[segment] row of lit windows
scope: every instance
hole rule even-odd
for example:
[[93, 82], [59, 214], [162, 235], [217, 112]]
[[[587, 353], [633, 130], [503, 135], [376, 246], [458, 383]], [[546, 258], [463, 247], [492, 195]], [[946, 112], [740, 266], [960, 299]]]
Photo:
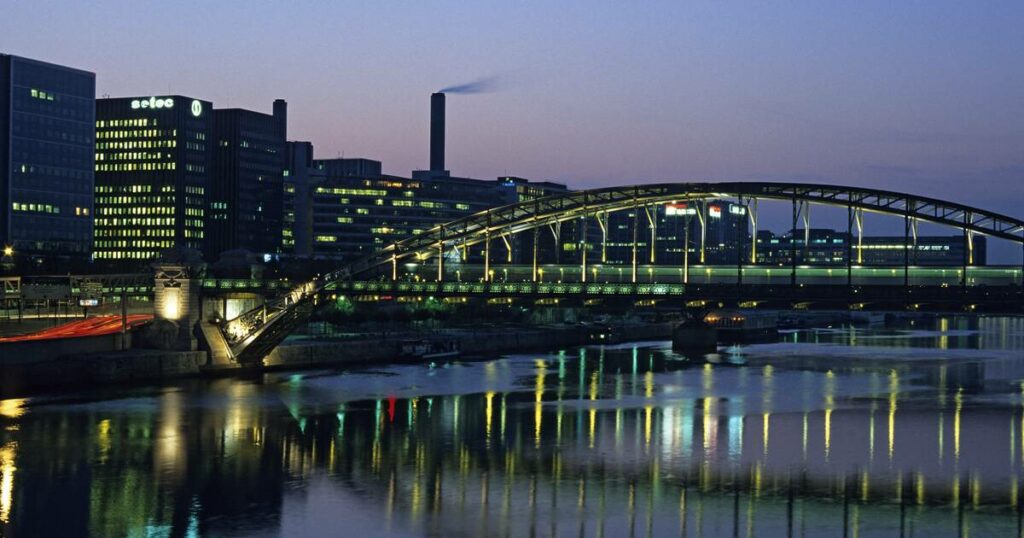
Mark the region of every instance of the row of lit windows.
[[176, 163], [172, 162], [166, 162], [162, 163], [125, 163], [103, 164], [97, 164], [95, 170], [98, 172], [119, 172], [142, 171], [171, 171], [176, 170]]
[[355, 195], [362, 196], [386, 196], [388, 192], [383, 190], [367, 189], [334, 188], [319, 187], [315, 190], [317, 194]]
[[[97, 128], [115, 127], [138, 127], [157, 126], [157, 119], [141, 118], [132, 118], [130, 119], [104, 120], [99, 120], [95, 123]], [[153, 124], [149, 124], [151, 120]]]
[[[109, 193], [148, 193], [152, 192], [154, 186], [149, 184], [133, 184], [131, 185], [96, 185], [95, 190], [96, 194]], [[174, 191], [173, 186], [166, 186], [161, 192], [168, 192], [165, 188], [170, 187], [170, 192]]]
[[201, 173], [205, 173], [205, 166], [200, 165], [186, 164], [186, 171], [191, 172]]
[[97, 196], [95, 199], [97, 205], [126, 205], [149, 204], [162, 204], [167, 203], [172, 205], [175, 201], [175, 196], [158, 196]]
[[96, 161], [113, 160], [157, 160], [165, 158], [172, 159], [174, 154], [159, 152], [125, 152], [103, 153], [96, 153], [95, 156]]
[[99, 215], [174, 215], [174, 206], [147, 207], [130, 206], [128, 207], [102, 207], [96, 209]]
[[99, 131], [95, 134], [97, 139], [115, 139], [138, 138], [156, 138], [177, 137], [177, 129], [133, 129], [134, 130]]
[[96, 148], [100, 150], [111, 149], [140, 149], [163, 148], [173, 148], [177, 147], [176, 140], [161, 140], [139, 140], [112, 142], [96, 142]]
[[174, 246], [174, 241], [142, 240], [133, 240], [129, 241], [121, 240], [114, 240], [110, 241], [94, 241], [94, 247], [98, 249], [121, 248], [170, 248]]
[[94, 253], [94, 258], [115, 259], [135, 259], [142, 260], [149, 259], [155, 256], [158, 253], [154, 251], [126, 252], [108, 252], [98, 251]]
[[30, 93], [31, 97], [43, 100], [50, 101], [54, 101], [56, 96], [52, 93], [36, 89], [32, 88], [34, 89], [30, 89]]
[[204, 236], [204, 232], [201, 230], [195, 230], [186, 228], [184, 231], [184, 236], [187, 238], [191, 238], [202, 239]]
[[[61, 212], [60, 207], [49, 204], [26, 203], [12, 202], [12, 211], [37, 212], [51, 214], [60, 214]], [[74, 212], [75, 216], [88, 216], [90, 213], [90, 209], [76, 206]]]
[[200, 186], [190, 185], [186, 185], [184, 189], [187, 194], [195, 194], [202, 195], [205, 191], [204, 187]]
[[110, 227], [125, 226], [174, 226], [176, 220], [173, 217], [167, 218], [106, 218], [100, 217], [95, 220], [95, 225], [99, 227], [112, 226]]
[[94, 236], [97, 237], [174, 237], [175, 230], [163, 228], [161, 229], [155, 228], [149, 228], [145, 229], [135, 228], [104, 229], [96, 228]]

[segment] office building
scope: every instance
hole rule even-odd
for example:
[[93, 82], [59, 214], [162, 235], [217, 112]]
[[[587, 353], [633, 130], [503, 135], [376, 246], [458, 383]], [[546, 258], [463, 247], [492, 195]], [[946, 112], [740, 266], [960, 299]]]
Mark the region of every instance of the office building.
[[494, 182], [460, 178], [410, 179], [386, 175], [371, 177], [358, 177], [336, 174], [350, 165], [343, 159], [315, 160], [315, 167], [324, 173], [324, 178], [313, 191], [313, 249], [315, 258], [354, 259], [369, 254], [386, 245], [422, 232], [434, 226], [496, 205], [497, 195]]
[[918, 236], [916, 243], [906, 244], [904, 236], [864, 236], [860, 241], [846, 233], [830, 229], [813, 228], [806, 231], [802, 230], [777, 236], [769, 231], [758, 232], [757, 264], [786, 266], [791, 265], [795, 253], [797, 265], [836, 266], [845, 266], [850, 254], [853, 265], [870, 266], [902, 266], [905, 262], [915, 266], [938, 266], [953, 267], [962, 266], [966, 260], [968, 265], [985, 265], [987, 261], [987, 244], [985, 236], [973, 236], [970, 247], [963, 235], [943, 236]]
[[306, 259], [313, 256], [313, 191], [321, 182], [325, 173], [313, 165], [313, 145], [308, 142], [287, 142], [287, 165], [283, 176], [284, 185], [281, 247], [282, 253], [297, 258]]
[[0, 54], [0, 237], [1, 247], [13, 253], [16, 262], [25, 266], [42, 266], [66, 269], [68, 263], [88, 261], [92, 241], [95, 86], [95, 75], [89, 72], [20, 57]]
[[284, 100], [275, 100], [272, 115], [241, 109], [213, 109], [213, 171], [206, 197], [207, 201], [204, 252], [208, 261], [214, 261], [224, 251], [242, 249], [265, 255], [277, 254], [281, 249], [283, 208], [283, 173], [286, 166], [286, 136], [287, 106]]
[[100, 99], [96, 101], [95, 228], [94, 257], [97, 261], [140, 264], [154, 257], [163, 249], [179, 246], [202, 250], [204, 240], [208, 190], [213, 169], [213, 116], [210, 102], [179, 95]]

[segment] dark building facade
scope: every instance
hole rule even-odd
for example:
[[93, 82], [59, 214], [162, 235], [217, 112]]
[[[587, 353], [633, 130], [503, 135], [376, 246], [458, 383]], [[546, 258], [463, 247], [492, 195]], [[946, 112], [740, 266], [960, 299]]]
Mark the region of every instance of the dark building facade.
[[349, 260], [367, 255], [388, 244], [425, 231], [434, 226], [496, 205], [497, 195], [494, 182], [460, 178], [410, 179], [384, 175], [373, 177], [336, 176], [329, 172], [342, 166], [327, 160], [318, 160], [315, 167], [326, 174], [313, 192], [313, 249], [315, 257]]
[[93, 226], [95, 75], [85, 71], [14, 56], [0, 54], [0, 236], [1, 246], [13, 250], [16, 259], [42, 263], [49, 262], [87, 261], [91, 250]]
[[274, 102], [272, 115], [241, 109], [217, 109], [213, 111], [213, 171], [207, 195], [206, 223], [204, 253], [209, 260], [215, 260], [222, 251], [244, 249], [263, 254], [279, 253], [281, 248], [283, 209], [283, 173], [286, 167], [286, 104], [282, 99]]
[[313, 193], [324, 177], [324, 172], [313, 165], [313, 145], [308, 142], [287, 142], [287, 166], [284, 172], [284, 186], [281, 249], [284, 254], [303, 259], [311, 258], [313, 254]]
[[98, 261], [120, 263], [140, 263], [153, 257], [162, 249], [178, 246], [203, 249], [208, 191], [213, 171], [213, 116], [210, 102], [179, 95], [100, 99], [96, 101], [96, 162], [94, 258]]
[[748, 228], [747, 208], [743, 205], [723, 200], [709, 200], [671, 203], [644, 208], [622, 210], [605, 216], [603, 221], [590, 226], [600, 235], [596, 238], [588, 231], [592, 260], [600, 259], [611, 265], [632, 265], [634, 228], [637, 246], [637, 264], [682, 265], [685, 261], [692, 265], [709, 264], [736, 264], [739, 247], [745, 252], [751, 240]]
[[812, 228], [778, 236], [766, 230], [758, 233], [757, 264], [787, 266], [792, 264], [794, 254], [798, 265], [838, 266], [847, 264], [847, 259], [851, 257], [853, 265], [876, 266], [901, 266], [906, 262], [914, 266], [942, 266], [953, 267], [962, 266], [965, 262], [969, 265], [987, 265], [987, 242], [985, 236], [973, 236], [970, 246], [963, 235], [943, 236], [919, 236], [915, 244], [906, 245], [904, 236], [865, 236], [859, 241], [847, 233], [829, 229]]

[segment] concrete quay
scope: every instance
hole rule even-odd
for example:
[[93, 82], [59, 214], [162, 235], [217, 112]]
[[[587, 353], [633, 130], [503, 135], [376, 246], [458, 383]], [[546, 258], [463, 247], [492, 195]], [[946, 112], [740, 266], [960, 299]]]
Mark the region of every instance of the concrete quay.
[[[56, 388], [129, 383], [152, 383], [205, 375], [230, 375], [238, 373], [393, 362], [399, 359], [403, 340], [412, 339], [455, 341], [465, 357], [482, 356], [575, 346], [587, 343], [587, 329], [579, 326], [545, 326], [519, 329], [451, 329], [425, 335], [399, 333], [386, 337], [338, 340], [297, 340], [285, 343], [274, 349], [264, 361], [263, 366], [254, 368], [230, 367], [215, 364], [207, 350], [177, 351], [134, 349], [119, 351], [120, 341], [106, 340], [74, 344], [69, 342], [60, 350], [40, 354], [4, 352], [0, 359], [0, 394], [11, 395]], [[621, 342], [671, 338], [671, 323], [623, 326]]]

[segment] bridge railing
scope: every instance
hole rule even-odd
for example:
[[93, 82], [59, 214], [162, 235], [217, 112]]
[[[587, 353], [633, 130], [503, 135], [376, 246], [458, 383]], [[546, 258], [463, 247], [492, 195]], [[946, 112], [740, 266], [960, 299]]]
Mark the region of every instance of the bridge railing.
[[[963, 286], [963, 269], [958, 267], [935, 267], [911, 266], [905, 275], [903, 266], [854, 266], [848, 275], [846, 266], [798, 266], [796, 270], [797, 284], [820, 285], [854, 285], [883, 285], [902, 286], [905, 282], [912, 286]], [[692, 265], [685, 269], [679, 266], [653, 265], [639, 265], [634, 279], [631, 265], [588, 265], [586, 283], [658, 283], [729, 284], [738, 282], [737, 266]], [[492, 267], [487, 276], [482, 265], [448, 263], [444, 269], [444, 282], [469, 283], [490, 281], [512, 283], [533, 281], [533, 265], [503, 265]], [[1021, 281], [1021, 268], [1008, 266], [972, 266], [967, 268], [967, 286], [1017, 286]], [[792, 283], [793, 269], [787, 266], [743, 265], [742, 270], [742, 283], [748, 285], [784, 285]], [[577, 265], [542, 264], [538, 266], [537, 283], [578, 283], [583, 281], [581, 267]], [[429, 264], [405, 264], [395, 280], [409, 282], [437, 282], [437, 265]], [[381, 277], [390, 280], [390, 274]]]

